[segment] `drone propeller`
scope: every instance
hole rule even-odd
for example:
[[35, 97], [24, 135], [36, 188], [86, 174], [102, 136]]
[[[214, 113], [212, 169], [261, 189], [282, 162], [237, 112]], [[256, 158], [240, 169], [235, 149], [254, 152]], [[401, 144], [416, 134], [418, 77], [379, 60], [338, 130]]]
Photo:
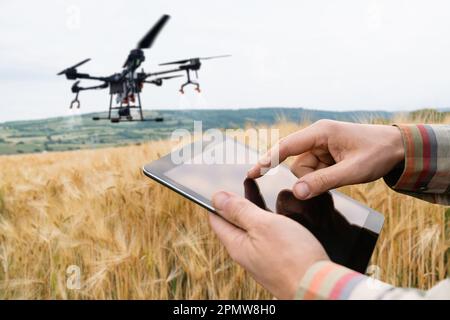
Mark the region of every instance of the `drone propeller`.
[[231, 57], [232, 56], [228, 54], [226, 55], [221, 55], [213, 56], [198, 58], [201, 60], [207, 60], [219, 58]]
[[169, 62], [159, 64], [159, 66], [171, 65], [178, 64], [184, 64], [190, 61], [192, 59], [184, 59], [186, 60], [181, 60]]
[[66, 73], [70, 70], [72, 70], [86, 63], [92, 59], [89, 58], [87, 59], [86, 59], [76, 64], [71, 67], [65, 69], [58, 73], [57, 74], [57, 75], [61, 75]]
[[181, 60], [168, 62], [160, 64], [158, 65], [160, 66], [171, 65], [180, 64], [184, 64], [192, 60], [207, 60], [219, 58], [229, 57], [232, 55], [219, 55], [217, 56], [211, 56], [207, 57], [193, 58]]
[[153, 27], [148, 32], [140, 41], [137, 46], [137, 49], [147, 49], [151, 47], [154, 41], [162, 29], [169, 19], [171, 17], [168, 15], [163, 15]]

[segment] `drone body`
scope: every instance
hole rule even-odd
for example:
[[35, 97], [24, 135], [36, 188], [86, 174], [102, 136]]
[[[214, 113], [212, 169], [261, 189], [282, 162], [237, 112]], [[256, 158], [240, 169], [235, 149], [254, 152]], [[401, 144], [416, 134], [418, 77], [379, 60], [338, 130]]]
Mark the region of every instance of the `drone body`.
[[[105, 77], [99, 76], [92, 76], [88, 74], [78, 72], [77, 68], [91, 60], [89, 59], [84, 60], [79, 63], [60, 72], [56, 75], [65, 75], [68, 80], [78, 80], [72, 85], [71, 91], [76, 94], [75, 98], [71, 103], [70, 108], [80, 108], [80, 103], [78, 99], [79, 93], [86, 90], [104, 89], [109, 88], [110, 99], [108, 116], [103, 118], [98, 117], [94, 117], [93, 120], [109, 120], [114, 123], [122, 121], [163, 121], [163, 118], [158, 118], [144, 119], [140, 95], [145, 83], [161, 86], [163, 81], [184, 76], [178, 72], [186, 72], [187, 81], [181, 87], [180, 92], [184, 94], [184, 87], [188, 85], [194, 85], [196, 90], [200, 93], [200, 84], [196, 81], [192, 80], [191, 72], [195, 72], [197, 78], [197, 73], [201, 66], [201, 60], [223, 57], [227, 56], [219, 56], [203, 58], [194, 58], [159, 64], [162, 65], [176, 65], [176, 68], [151, 73], [147, 73], [143, 71], [137, 71], [145, 60], [144, 49], [149, 49], [164, 26], [169, 19], [169, 15], [163, 15], [142, 39], [138, 44], [136, 48], [131, 50], [123, 66], [122, 71]], [[102, 83], [98, 85], [87, 87], [82, 87], [78, 86], [81, 81], [77, 79], [88, 79], [101, 81]], [[131, 113], [131, 109], [136, 109], [140, 117], [134, 118]], [[115, 95], [115, 101], [112, 100]]]

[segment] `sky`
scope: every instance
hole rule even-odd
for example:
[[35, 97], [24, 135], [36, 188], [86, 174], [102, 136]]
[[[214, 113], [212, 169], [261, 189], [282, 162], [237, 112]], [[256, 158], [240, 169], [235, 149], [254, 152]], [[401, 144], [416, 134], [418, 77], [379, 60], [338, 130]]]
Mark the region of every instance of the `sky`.
[[[146, 60], [143, 66], [147, 72], [159, 70], [158, 63], [190, 57], [231, 54], [230, 58], [206, 61], [198, 74], [203, 91], [200, 96], [190, 88], [184, 97], [177, 90], [183, 81], [179, 78], [168, 82], [162, 87], [147, 86], [142, 96], [145, 109], [221, 108], [296, 107], [331, 110], [408, 110], [427, 107], [450, 108], [450, 2], [445, 0], [292, 0], [274, 1], [256, 0], [236, 1], [190, 0], [132, 0], [128, 1], [50, 0], [31, 1], [17, 0], [0, 0], [0, 122], [7, 121], [42, 118], [73, 114], [67, 107], [74, 96], [70, 91], [71, 83], [63, 77], [56, 77], [57, 72], [86, 58], [93, 59], [78, 70], [95, 75], [108, 75], [120, 71], [127, 54], [163, 13], [171, 14], [171, 19], [150, 50], [146, 50]], [[106, 110], [109, 99], [105, 90], [80, 93], [81, 113]], [[94, 83], [86, 81], [80, 85], [90, 85]]]

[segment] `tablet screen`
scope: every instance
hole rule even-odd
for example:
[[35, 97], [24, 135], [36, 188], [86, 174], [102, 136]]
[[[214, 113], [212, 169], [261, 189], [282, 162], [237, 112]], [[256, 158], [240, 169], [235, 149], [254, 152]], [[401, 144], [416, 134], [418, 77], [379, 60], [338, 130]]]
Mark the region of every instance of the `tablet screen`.
[[[271, 170], [265, 175], [255, 180], [246, 178], [246, 173], [257, 160], [257, 152], [231, 139], [227, 139], [222, 142], [209, 144], [198, 152], [188, 157], [181, 164], [160, 166], [159, 181], [163, 180], [177, 186], [176, 190], [183, 187], [182, 191], [195, 196], [190, 199], [199, 199], [211, 206], [210, 200], [215, 192], [222, 190], [232, 192], [245, 197], [263, 209], [287, 216], [300, 223], [312, 232], [322, 244], [332, 260], [347, 266], [357, 271], [364, 272], [371, 255], [383, 222], [382, 215], [336, 191], [328, 192], [312, 199], [303, 201], [295, 198], [291, 190], [297, 179], [291, 172], [287, 166], [281, 165]], [[155, 165], [151, 164], [144, 169], [150, 171], [158, 171]], [[170, 161], [174, 159], [166, 157], [157, 161]]]

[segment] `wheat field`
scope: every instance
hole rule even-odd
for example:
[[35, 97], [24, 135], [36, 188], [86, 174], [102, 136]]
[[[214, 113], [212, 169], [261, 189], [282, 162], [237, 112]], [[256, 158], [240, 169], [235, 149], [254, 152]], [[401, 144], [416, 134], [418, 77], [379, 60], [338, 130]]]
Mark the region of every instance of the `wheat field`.
[[[141, 172], [141, 166], [170, 151], [171, 143], [167, 141], [154, 141], [142, 145], [106, 149], [0, 157], [0, 299], [271, 299], [271, 295], [251, 279], [244, 270], [232, 262], [209, 228], [205, 210], [145, 177]], [[371, 263], [378, 266], [378, 275], [382, 280], [398, 286], [409, 286], [427, 289], [450, 274], [450, 219], [445, 208], [392, 192], [381, 180], [369, 184], [346, 187], [341, 190], [386, 215], [386, 222]], [[68, 288], [69, 266], [79, 266], [81, 279], [79, 288]], [[286, 123], [278, 125], [283, 135], [298, 129], [298, 125]]]

